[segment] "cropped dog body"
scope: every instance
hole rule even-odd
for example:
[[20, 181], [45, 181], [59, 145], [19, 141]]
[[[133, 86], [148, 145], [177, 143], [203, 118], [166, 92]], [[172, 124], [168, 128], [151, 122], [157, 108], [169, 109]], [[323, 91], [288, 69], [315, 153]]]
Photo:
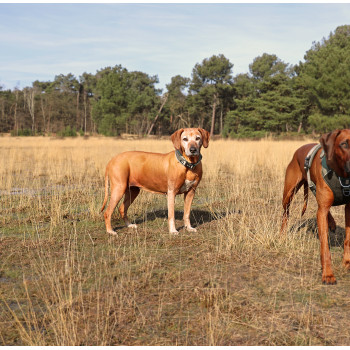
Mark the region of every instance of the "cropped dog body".
[[[336, 225], [334, 219], [330, 213], [330, 209], [334, 202], [334, 196], [333, 192], [324, 180], [322, 173], [322, 166], [320, 156], [322, 149], [320, 149], [315, 156], [311, 166], [309, 170], [311, 179], [316, 186], [316, 200], [318, 205], [317, 216], [317, 221], [321, 252], [322, 282], [326, 284], [335, 284], [336, 280], [333, 273], [331, 265], [331, 258], [328, 241], [328, 232], [329, 228], [335, 231]], [[301, 147], [296, 151], [286, 171], [283, 199], [283, 204], [284, 212], [282, 222], [281, 233], [285, 232], [289, 215], [289, 206], [296, 192], [304, 185], [304, 204], [302, 214], [303, 215], [307, 207], [308, 193], [308, 188], [307, 175], [304, 166], [305, 159], [308, 153], [316, 144], [309, 144]], [[320, 138], [320, 142], [325, 153], [326, 161], [329, 168], [333, 170], [338, 177], [347, 178], [350, 176], [350, 129], [336, 130], [336, 131], [324, 135]], [[345, 205], [346, 238], [344, 244], [344, 251], [343, 264], [345, 268], [350, 269], [350, 205], [349, 203]]]
[[189, 163], [193, 165], [197, 163], [192, 169], [185, 166], [176, 159], [175, 151], [165, 154], [135, 151], [125, 152], [118, 155], [111, 159], [107, 166], [105, 176], [105, 199], [101, 210], [102, 212], [107, 202], [108, 194], [108, 178], [111, 186], [111, 196], [109, 204], [104, 215], [107, 233], [116, 234], [111, 225], [111, 216], [117, 204], [124, 195], [124, 200], [118, 209], [127, 227], [137, 227], [129, 223], [127, 216], [127, 210], [142, 189], [153, 193], [164, 194], [168, 195], [168, 214], [169, 232], [176, 234], [174, 208], [175, 196], [179, 194], [184, 194], [184, 221], [186, 229], [193, 232], [197, 230], [190, 225], [190, 210], [195, 191], [202, 177], [202, 165], [200, 161], [200, 150], [201, 146], [208, 147], [209, 137], [209, 133], [205, 130], [198, 128], [190, 128], [177, 130], [171, 137], [175, 148], [181, 152], [183, 158]]

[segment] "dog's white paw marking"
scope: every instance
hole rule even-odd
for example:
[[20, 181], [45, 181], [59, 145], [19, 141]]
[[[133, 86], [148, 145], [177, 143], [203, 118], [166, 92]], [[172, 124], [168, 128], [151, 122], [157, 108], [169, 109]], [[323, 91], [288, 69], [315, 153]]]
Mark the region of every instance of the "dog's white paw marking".
[[137, 225], [135, 224], [128, 224], [127, 227], [130, 228], [136, 229], [137, 227]]

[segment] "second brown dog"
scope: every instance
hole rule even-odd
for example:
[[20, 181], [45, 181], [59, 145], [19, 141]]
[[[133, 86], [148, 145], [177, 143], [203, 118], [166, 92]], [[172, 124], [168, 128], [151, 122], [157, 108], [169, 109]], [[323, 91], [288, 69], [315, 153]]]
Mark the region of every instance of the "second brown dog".
[[[309, 170], [310, 174], [310, 179], [315, 186], [317, 205], [318, 203], [317, 218], [318, 233], [320, 241], [320, 251], [322, 271], [322, 282], [326, 284], [335, 284], [336, 280], [333, 273], [331, 263], [331, 258], [328, 241], [328, 233], [329, 227], [335, 231], [336, 224], [330, 212], [331, 206], [345, 204], [345, 213], [346, 235], [344, 245], [344, 249], [343, 264], [346, 269], [350, 269], [350, 193], [349, 186], [344, 186], [344, 182], [348, 182], [350, 175], [350, 129], [334, 130], [336, 131], [323, 135], [320, 139], [321, 148], [317, 152]], [[308, 195], [308, 181], [306, 171], [304, 167], [306, 158], [310, 150], [318, 144], [308, 144], [299, 148], [295, 153], [286, 171], [283, 198], [283, 204], [284, 212], [282, 222], [281, 232], [285, 232], [289, 215], [289, 210], [290, 204], [296, 192], [304, 185], [304, 205], [302, 215], [306, 210]], [[338, 186], [338, 190], [331, 189], [325, 179], [333, 178], [335, 185]], [[325, 159], [319, 157], [323, 149]], [[340, 196], [334, 197], [339, 192]], [[327, 163], [322, 165], [322, 161]]]

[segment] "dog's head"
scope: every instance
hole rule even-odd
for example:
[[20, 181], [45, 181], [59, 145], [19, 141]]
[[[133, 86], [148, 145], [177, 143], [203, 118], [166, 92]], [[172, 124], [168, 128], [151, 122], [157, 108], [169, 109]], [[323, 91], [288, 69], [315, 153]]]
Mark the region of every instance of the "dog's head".
[[184, 129], [180, 129], [175, 132], [171, 135], [171, 139], [174, 145], [175, 149], [179, 150], [187, 156], [189, 157], [194, 156], [198, 156], [200, 153], [200, 149], [202, 145], [205, 149], [208, 147], [210, 135], [209, 132], [201, 128], [188, 128]]
[[338, 176], [346, 177], [350, 177], [350, 129], [344, 129], [340, 130], [338, 129], [334, 131], [327, 134], [323, 134], [319, 140], [323, 148], [326, 155], [327, 165], [331, 168], [336, 172]]

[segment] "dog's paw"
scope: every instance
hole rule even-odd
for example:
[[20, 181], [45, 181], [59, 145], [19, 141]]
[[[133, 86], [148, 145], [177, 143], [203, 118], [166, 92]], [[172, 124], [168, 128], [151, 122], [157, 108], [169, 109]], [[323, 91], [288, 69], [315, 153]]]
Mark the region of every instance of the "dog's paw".
[[197, 229], [190, 226], [188, 226], [190, 227], [186, 226], [186, 230], [189, 232], [191, 232], [196, 233], [197, 231]]
[[135, 224], [128, 224], [127, 226], [128, 228], [137, 229], [137, 225]]
[[342, 262], [343, 267], [347, 270], [350, 270], [350, 260], [343, 260], [343, 264]]
[[118, 235], [116, 234], [118, 233], [113, 230], [107, 230], [107, 234], [108, 233], [112, 235]]
[[334, 276], [335, 275], [330, 275], [328, 276], [322, 276], [322, 283], [326, 285], [333, 285], [337, 284], [337, 282]]
[[179, 231], [175, 230], [173, 230], [168, 232], [172, 235], [178, 235], [179, 233]]

